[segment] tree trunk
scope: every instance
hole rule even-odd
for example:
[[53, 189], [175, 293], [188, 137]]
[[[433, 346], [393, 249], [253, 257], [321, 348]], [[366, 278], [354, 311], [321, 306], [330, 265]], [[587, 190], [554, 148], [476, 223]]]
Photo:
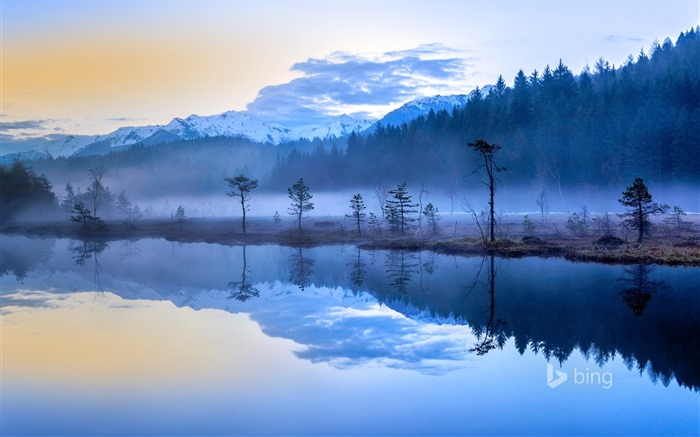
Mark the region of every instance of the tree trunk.
[[638, 220], [639, 230], [638, 241], [640, 244], [643, 240], [644, 229], [645, 223], [642, 207], [642, 203], [643, 202], [639, 201], [637, 215], [638, 213]]
[[245, 227], [246, 219], [246, 211], [244, 201], [243, 193], [241, 191], [241, 196], [242, 216], [242, 223], [243, 233], [246, 233], [246, 225]]
[[493, 176], [490, 176], [490, 234], [490, 241], [493, 242], [495, 241], [495, 232], [494, 234], [495, 226], [494, 202], [494, 191], [495, 189]]

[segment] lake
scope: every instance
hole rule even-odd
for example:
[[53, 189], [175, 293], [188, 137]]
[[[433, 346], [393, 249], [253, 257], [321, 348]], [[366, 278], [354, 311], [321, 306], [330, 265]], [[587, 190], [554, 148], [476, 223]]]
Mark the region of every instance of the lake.
[[2, 316], [2, 435], [651, 435], [698, 435], [700, 431], [700, 269], [656, 266], [614, 266], [538, 258], [455, 257], [422, 252], [366, 251], [348, 245], [298, 249], [273, 245], [231, 247], [213, 244], [181, 244], [158, 239], [102, 243], [2, 235], [0, 243]]

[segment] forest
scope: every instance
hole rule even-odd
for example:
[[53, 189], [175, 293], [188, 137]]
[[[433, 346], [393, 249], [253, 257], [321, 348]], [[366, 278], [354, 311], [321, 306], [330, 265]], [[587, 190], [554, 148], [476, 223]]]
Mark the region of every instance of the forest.
[[500, 164], [508, 170], [501, 175], [503, 182], [532, 185], [537, 189], [547, 186], [554, 187], [621, 186], [637, 177], [655, 183], [698, 183], [700, 175], [700, 30], [692, 29], [679, 35], [675, 44], [668, 38], [662, 43], [655, 43], [647, 53], [642, 49], [636, 57], [630, 56], [624, 66], [617, 68], [601, 58], [592, 69], [586, 68], [577, 76], [560, 60], [556, 67], [545, 66], [541, 72], [535, 71], [528, 75], [519, 70], [511, 88], [501, 76], [486, 96], [477, 88], [471, 93], [467, 104], [452, 111], [431, 112], [400, 126], [379, 126], [367, 136], [354, 134], [348, 139], [346, 151], [318, 146], [312, 154], [294, 151], [276, 164], [268, 184], [277, 189], [285, 188], [300, 174], [312, 185], [333, 188], [354, 187], [366, 181], [429, 183], [447, 189], [464, 186], [465, 180], [473, 170], [475, 157], [467, 152], [466, 143], [481, 139], [501, 145]]
[[[259, 180], [262, 192], [282, 193], [301, 177], [315, 192], [398, 185], [428, 186], [437, 193], [463, 193], [479, 185], [478, 158], [466, 145], [480, 139], [498, 145], [499, 187], [519, 187], [533, 192], [600, 189], [617, 193], [637, 177], [656, 187], [694, 187], [700, 178], [700, 27], [681, 33], [674, 44], [669, 38], [629, 58], [623, 66], [614, 67], [602, 58], [576, 76], [560, 59], [558, 65], [528, 74], [519, 71], [511, 87], [501, 75], [486, 95], [476, 87], [465, 106], [427, 114], [396, 127], [378, 124], [371, 133], [354, 133], [346, 139], [298, 141], [277, 146], [257, 143], [241, 138], [210, 138], [148, 146], [141, 145], [103, 155], [38, 160], [19, 165], [2, 166], [2, 177], [10, 182], [3, 184], [4, 221], [27, 207], [32, 196], [43, 206], [73, 197], [87, 195], [79, 191], [90, 183], [89, 169], [106, 168], [105, 183], [139, 201], [165, 196], [225, 194], [225, 178], [241, 174]], [[15, 188], [16, 180], [25, 185]]]

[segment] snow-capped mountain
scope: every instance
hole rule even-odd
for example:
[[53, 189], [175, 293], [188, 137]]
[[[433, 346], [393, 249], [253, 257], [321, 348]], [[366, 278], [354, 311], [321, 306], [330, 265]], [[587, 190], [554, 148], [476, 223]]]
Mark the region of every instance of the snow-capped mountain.
[[[445, 96], [439, 95], [413, 100], [404, 104], [400, 107], [386, 114], [379, 122], [375, 123], [369, 128], [370, 133], [376, 126], [380, 122], [383, 126], [397, 126], [410, 121], [420, 116], [425, 116], [432, 110], [436, 112], [443, 110], [450, 112], [456, 107], [461, 107], [467, 104], [470, 94], [460, 94], [456, 95], [449, 95]], [[487, 85], [479, 89], [485, 98], [489, 93], [493, 86], [491, 85]]]
[[349, 135], [353, 132], [362, 132], [369, 128], [375, 121], [366, 119], [362, 120], [356, 120], [345, 114], [340, 116], [327, 127], [321, 127], [308, 130], [302, 130], [297, 132], [297, 137], [310, 139], [317, 138], [325, 139], [338, 138]]
[[221, 114], [206, 116], [191, 115], [186, 118], [176, 118], [165, 125], [134, 126], [122, 127], [106, 135], [88, 136], [71, 136], [46, 142], [34, 150], [0, 157], [1, 162], [10, 162], [14, 159], [30, 160], [52, 157], [84, 156], [98, 154], [104, 154], [126, 148], [136, 144], [151, 145], [176, 141], [220, 136], [246, 138], [257, 142], [277, 145], [302, 138], [312, 139], [316, 137], [323, 139], [338, 138], [349, 134], [353, 131], [361, 131], [373, 124], [373, 120], [355, 120], [345, 114], [339, 117], [328, 126], [302, 130], [293, 130], [274, 123], [269, 123], [258, 119], [245, 112], [229, 111]]
[[436, 112], [443, 110], [451, 111], [453, 108], [463, 106], [467, 103], [469, 96], [461, 94], [459, 95], [441, 96], [441, 95], [413, 100], [390, 112], [379, 121], [383, 126], [397, 126], [410, 121], [420, 116], [427, 115], [432, 109]]
[[277, 124], [262, 121], [244, 112], [230, 111], [218, 115], [204, 116], [191, 115], [185, 119], [175, 118], [163, 128], [167, 131], [176, 135], [181, 139], [189, 139], [220, 136], [231, 137], [244, 137], [257, 142], [277, 144], [297, 139], [291, 130]]
[[[325, 139], [339, 138], [349, 135], [353, 132], [371, 132], [377, 124], [376, 120], [356, 120], [345, 114], [338, 117], [330, 125], [308, 129], [290, 129], [280, 125], [259, 119], [245, 111], [228, 111], [220, 114], [207, 116], [191, 115], [185, 118], [175, 118], [166, 125], [130, 126], [122, 127], [108, 134], [102, 135], [73, 135], [49, 141], [33, 150], [7, 155], [0, 157], [0, 163], [8, 163], [15, 159], [30, 160], [52, 157], [84, 156], [107, 153], [124, 149], [140, 143], [146, 146], [163, 143], [212, 137], [233, 137], [246, 138], [252, 141], [277, 145], [303, 138], [310, 139], [318, 138]], [[437, 96], [413, 100], [390, 112], [379, 121], [383, 125], [398, 125], [433, 111], [448, 110], [463, 106], [468, 102], [469, 95]], [[487, 85], [481, 90], [486, 97], [491, 86]]]

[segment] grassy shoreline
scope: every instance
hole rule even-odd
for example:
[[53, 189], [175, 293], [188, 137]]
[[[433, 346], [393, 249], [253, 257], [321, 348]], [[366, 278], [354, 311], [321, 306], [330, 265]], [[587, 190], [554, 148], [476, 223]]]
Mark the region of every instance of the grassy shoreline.
[[86, 232], [74, 224], [65, 222], [21, 223], [0, 225], [0, 233], [18, 235], [105, 241], [163, 238], [170, 241], [213, 243], [226, 245], [257, 244], [275, 244], [297, 247], [307, 247], [347, 244], [370, 250], [385, 250], [432, 251], [437, 253], [464, 256], [478, 256], [493, 255], [513, 258], [530, 256], [545, 257], [559, 257], [574, 261], [613, 264], [652, 264], [700, 267], [700, 239], [695, 231], [659, 232], [640, 244], [633, 240], [602, 239], [594, 235], [575, 237], [559, 231], [564, 226], [553, 224], [532, 235], [515, 232], [499, 237], [495, 243], [483, 242], [477, 230], [466, 218], [441, 227], [438, 233], [414, 229], [410, 234], [398, 235], [385, 231], [379, 233], [365, 230], [360, 237], [350, 221], [336, 217], [306, 219], [301, 232], [289, 221], [277, 225], [271, 219], [255, 218], [247, 221], [247, 233], [242, 233], [240, 219], [191, 219], [183, 223], [154, 219], [140, 221], [134, 228], [118, 222], [108, 222], [104, 231]]

